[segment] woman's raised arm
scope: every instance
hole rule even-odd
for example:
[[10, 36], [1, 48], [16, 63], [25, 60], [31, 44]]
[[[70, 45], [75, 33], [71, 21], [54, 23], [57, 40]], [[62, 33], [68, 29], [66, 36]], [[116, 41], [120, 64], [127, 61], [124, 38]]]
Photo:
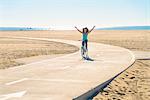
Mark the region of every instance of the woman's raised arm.
[[80, 33], [84, 33], [81, 31], [76, 27], [76, 26], [75, 27]]
[[88, 32], [89, 34], [92, 30], [93, 32], [93, 30], [95, 27], [94, 25], [93, 28]]

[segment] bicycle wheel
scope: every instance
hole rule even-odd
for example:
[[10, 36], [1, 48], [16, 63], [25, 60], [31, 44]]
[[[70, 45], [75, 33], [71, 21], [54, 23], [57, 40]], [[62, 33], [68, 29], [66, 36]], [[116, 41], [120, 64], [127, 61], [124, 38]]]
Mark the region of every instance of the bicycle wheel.
[[85, 48], [81, 47], [81, 53], [82, 59], [84, 56], [84, 49]]

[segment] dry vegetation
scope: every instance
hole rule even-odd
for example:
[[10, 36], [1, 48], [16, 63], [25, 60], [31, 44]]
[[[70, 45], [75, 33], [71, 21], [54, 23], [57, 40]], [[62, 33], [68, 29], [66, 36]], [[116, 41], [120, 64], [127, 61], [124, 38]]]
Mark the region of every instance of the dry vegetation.
[[27, 57], [42, 55], [46, 55], [59, 54], [63, 54], [75, 52], [75, 51], [79, 49], [77, 48], [74, 46], [73, 46], [66, 44], [54, 42], [39, 41], [31, 40], [16, 39], [4, 38], [0, 38], [0, 69], [6, 68], [14, 66], [20, 65], [23, 63], [15, 62], [15, 59]]

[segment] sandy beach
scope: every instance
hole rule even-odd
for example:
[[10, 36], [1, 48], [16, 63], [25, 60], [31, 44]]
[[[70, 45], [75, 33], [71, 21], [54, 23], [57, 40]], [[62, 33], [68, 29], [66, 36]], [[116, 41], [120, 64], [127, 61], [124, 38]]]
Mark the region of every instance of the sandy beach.
[[133, 66], [132, 66], [118, 77], [113, 81], [100, 93], [93, 99], [95, 100], [149, 100], [150, 98], [150, 73], [149, 75], [150, 67], [150, 61], [148, 60], [137, 60]]
[[[105, 89], [94, 98], [94, 100], [148, 100], [150, 96], [150, 74], [148, 73], [150, 70], [150, 60], [137, 60], [133, 65], [118, 77], [113, 81], [111, 82], [109, 86], [105, 88]], [[89, 36], [89, 41], [91, 42], [95, 42], [109, 44], [123, 47], [131, 50], [132, 51], [145, 51], [150, 52], [150, 31], [97, 31], [97, 30], [92, 32]], [[54, 38], [62, 39], [75, 40], [80, 41], [81, 39], [81, 34], [76, 31], [6, 31], [0, 32], [0, 37], [9, 37], [13, 36], [30, 37], [36, 37], [45, 38], [56, 39]], [[74, 47], [71, 47], [65, 44], [53, 43], [48, 43], [49, 44], [53, 44], [49, 46], [51, 47], [45, 47], [47, 48], [51, 48], [55, 45], [60, 51], [62, 45], [66, 45], [62, 48], [66, 47], [66, 49], [60, 54], [64, 54], [64, 52], [71, 53], [73, 50], [73, 52], [78, 49]], [[36, 43], [32, 41], [32, 45], [28, 45], [33, 49]], [[42, 45], [38, 45], [38, 48], [42, 48], [43, 44], [48, 44], [46, 43], [41, 43], [41, 40], [40, 43]], [[9, 42], [0, 41], [0, 45], [3, 45], [3, 43], [8, 44]], [[27, 42], [23, 41], [25, 45]], [[14, 40], [17, 41], [18, 44], [18, 40]]]
[[43, 0], [0, 0], [0, 100], [150, 100], [150, 0]]
[[8, 38], [0, 38], [0, 69], [4, 69], [5, 68], [17, 66], [29, 63], [40, 60], [47, 59], [53, 57], [53, 58], [59, 56], [61, 55], [59, 54], [65, 54], [72, 53], [78, 50], [78, 48], [74, 46], [62, 43], [54, 42], [41, 41], [33, 40], [18, 39]]
[[[93, 32], [89, 34], [89, 41], [92, 42], [97, 42], [101, 43], [110, 44], [127, 48], [131, 50], [137, 50], [146, 51], [150, 51], [150, 43], [149, 45], [150, 39], [150, 31], [130, 31], [124, 30], [126, 31], [121, 30], [115, 31], [111, 30], [107, 31], [103, 30], [104, 31], [94, 30]], [[80, 33], [77, 31], [59, 31], [61, 30], [56, 31], [50, 30], [52, 31], [8, 31], [0, 32], [0, 37], [3, 36], [14, 36], [37, 37], [41, 38], [62, 39], [73, 40], [77, 40], [77, 41], [81, 40], [81, 33]]]

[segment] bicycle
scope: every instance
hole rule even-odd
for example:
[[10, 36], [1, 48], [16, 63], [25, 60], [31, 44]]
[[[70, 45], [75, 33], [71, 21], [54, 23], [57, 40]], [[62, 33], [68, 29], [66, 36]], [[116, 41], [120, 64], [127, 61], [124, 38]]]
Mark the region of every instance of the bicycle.
[[86, 47], [86, 44], [83, 45], [85, 46], [81, 46], [81, 53], [82, 59], [87, 59], [88, 57], [88, 51]]

